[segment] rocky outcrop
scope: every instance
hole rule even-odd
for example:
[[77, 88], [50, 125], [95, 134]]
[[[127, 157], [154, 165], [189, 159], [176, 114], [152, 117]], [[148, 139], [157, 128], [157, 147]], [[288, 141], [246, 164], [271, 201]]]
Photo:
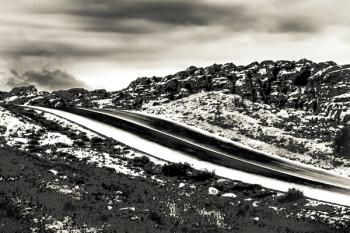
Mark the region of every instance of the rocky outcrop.
[[33, 105], [38, 106], [51, 107], [60, 108], [67, 107], [66, 101], [62, 98], [51, 96], [42, 96], [35, 98], [31, 99], [24, 104], [29, 105]]
[[16, 87], [11, 90], [12, 91], [6, 92], [0, 92], [0, 103], [2, 102], [14, 104], [23, 104], [27, 101], [33, 98], [36, 98], [38, 95], [43, 94], [44, 94], [44, 92], [40, 93], [35, 87], [31, 85], [31, 86], [20, 87]]
[[89, 93], [90, 97], [91, 95], [91, 99], [96, 100], [109, 98], [110, 94], [109, 96], [109, 92], [108, 92], [104, 89], [96, 89], [98, 90], [94, 90], [90, 92]]
[[81, 98], [85, 96], [85, 95], [90, 92], [82, 88], [72, 88], [74, 89], [65, 90], [53, 91], [52, 93], [53, 95], [68, 99]]
[[254, 102], [267, 104], [274, 108], [293, 108], [299, 110], [309, 111], [314, 114], [321, 114], [322, 117], [328, 117], [334, 121], [343, 122], [349, 118], [344, 116], [348, 108], [349, 96], [342, 96], [350, 91], [350, 65], [338, 65], [333, 62], [326, 62], [316, 63], [305, 59], [297, 61], [272, 61], [254, 62], [246, 66], [237, 66], [232, 63], [228, 63], [223, 65], [216, 64], [204, 68], [200, 68], [192, 66], [183, 71], [170, 75], [164, 77], [140, 78], [131, 83], [128, 88], [115, 93], [114, 102], [116, 108], [125, 109], [133, 109], [141, 107], [143, 104], [152, 101], [154, 105], [181, 98], [203, 91], [222, 91], [229, 94], [235, 94], [240, 95], [243, 99], [247, 99]]
[[[223, 91], [226, 93], [238, 94], [244, 98], [257, 102], [268, 104], [277, 107], [308, 108], [314, 109], [314, 103], [317, 98], [310, 89], [315, 87], [312, 83], [313, 76], [325, 69], [336, 66], [336, 63], [315, 63], [308, 60], [304, 59], [296, 62], [290, 61], [264, 61], [260, 63], [254, 62], [246, 66], [237, 66], [232, 63], [221, 65], [215, 64], [211, 66], [203, 68], [199, 68], [192, 66], [183, 71], [170, 75], [164, 77], [140, 78], [131, 83], [129, 87], [119, 92], [114, 100], [117, 108], [124, 108], [129, 104], [128, 108], [133, 108], [139, 106], [152, 100], [156, 102], [165, 99], [172, 100], [184, 97], [202, 91]], [[315, 107], [319, 107], [318, 103]]]
[[14, 96], [22, 97], [33, 96], [38, 94], [38, 90], [32, 85], [31, 86], [21, 87], [16, 87], [11, 90], [7, 95], [7, 97]]
[[112, 102], [110, 98], [112, 94], [103, 89], [89, 91], [82, 88], [75, 88], [67, 90], [62, 90], [54, 91], [51, 93], [47, 92], [39, 91], [33, 86], [27, 87], [18, 87], [14, 88], [9, 92], [4, 92], [0, 93], [0, 103], [13, 104], [22, 104], [42, 106], [49, 107], [69, 107], [76, 106], [80, 107], [97, 108], [103, 107], [108, 104], [103, 105], [99, 104], [99, 100], [103, 104], [108, 101]]

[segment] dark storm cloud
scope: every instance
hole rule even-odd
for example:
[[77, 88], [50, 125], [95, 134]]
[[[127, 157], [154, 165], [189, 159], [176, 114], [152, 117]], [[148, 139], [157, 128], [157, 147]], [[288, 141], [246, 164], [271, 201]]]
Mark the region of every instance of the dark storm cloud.
[[[214, 40], [213, 33], [217, 33], [216, 38], [231, 36], [234, 32], [238, 35], [247, 31], [251, 32], [284, 33], [315, 33], [321, 29], [320, 25], [311, 17], [306, 18], [302, 15], [285, 14], [269, 10], [271, 8], [268, 4], [257, 9], [255, 5], [250, 2], [246, 3], [238, 1], [234, 4], [219, 4], [215, 2], [192, 0], [183, 1], [167, 0], [136, 0], [132, 1], [122, 0], [77, 0], [73, 1], [61, 0], [47, 4], [29, 5], [25, 7], [28, 15], [28, 20], [6, 19], [3, 23], [15, 28], [19, 28], [22, 34], [11, 41], [6, 38], [8, 46], [4, 44], [0, 50], [2, 54], [12, 57], [36, 57], [41, 58], [50, 57], [65, 58], [69, 57], [76, 58], [94, 58], [107, 57], [115, 59], [123, 59], [127, 57], [131, 59], [144, 56], [163, 53], [166, 46], [169, 50], [177, 45], [173, 44], [174, 38], [179, 35], [171, 32], [187, 31], [188, 36], [184, 38], [175, 38], [178, 42], [184, 44], [201, 37], [200, 42], [207, 39]], [[206, 32], [198, 35], [194, 32], [197, 27], [204, 27]], [[125, 35], [136, 38], [129, 40]], [[35, 37], [29, 40], [25, 37]], [[83, 42], [88, 38], [90, 42]], [[17, 38], [23, 36], [23, 40]]]
[[[225, 28], [229, 31], [235, 31], [239, 32], [250, 31], [284, 33], [311, 33], [316, 32], [321, 29], [320, 23], [312, 17], [312, 13], [302, 9], [294, 12], [293, 6], [288, 9], [279, 8], [283, 11], [276, 10], [271, 11], [272, 6], [270, 1], [266, 1], [266, 5], [262, 5], [261, 8], [255, 8], [253, 3], [238, 2], [235, 4], [216, 4], [215, 1], [209, 2], [190, 0], [186, 1], [162, 0], [138, 0], [134, 1], [118, 0], [109, 0], [105, 1], [93, 0], [79, 0], [71, 2], [58, 10], [49, 13], [58, 13], [74, 17], [80, 24], [80, 29], [100, 32], [104, 31], [113, 32], [143, 34], [146, 33], [171, 30], [180, 26], [185, 27], [208, 26], [208, 33], [210, 33], [210, 26], [217, 26]], [[310, 13], [311, 17], [305, 17]], [[301, 3], [296, 3], [296, 7]]]
[[228, 7], [202, 1], [192, 0], [182, 1], [184, 0], [136, 0], [132, 1], [122, 0], [108, 0], [104, 1], [92, 0], [77, 0], [75, 1], [63, 1], [66, 3], [44, 8], [33, 9], [32, 11], [39, 15], [60, 15], [67, 18], [72, 22], [74, 22], [77, 30], [86, 31], [123, 33], [130, 34], [140, 34], [159, 33], [173, 30], [182, 27], [190, 28], [193, 27], [227, 24], [231, 26], [234, 25], [237, 29], [240, 23], [244, 23], [240, 29], [244, 28], [246, 23], [250, 21], [251, 16], [245, 14], [249, 10], [243, 5], [231, 5]]
[[316, 25], [305, 23], [305, 21], [286, 20], [281, 22], [280, 22], [278, 26], [279, 31], [284, 32], [313, 32], [318, 30], [320, 28]]
[[77, 79], [71, 75], [63, 71], [59, 70], [55, 70], [51, 71], [46, 69], [39, 71], [28, 71], [22, 74], [21, 74], [14, 70], [11, 70], [11, 75], [6, 81], [5, 85], [9, 87], [22, 86], [34, 85], [40, 89], [51, 90], [62, 89], [66, 89], [74, 87], [79, 87], [86, 88], [87, 86], [85, 83]]
[[[164, 49], [161, 45], [153, 44], [149, 44], [148, 46], [142, 45], [135, 46], [134, 44], [122, 43], [120, 45], [112, 44], [105, 44], [96, 40], [96, 44], [92, 42], [82, 43], [79, 38], [75, 39], [66, 42], [62, 41], [59, 42], [40, 40], [33, 42], [21, 41], [11, 42], [14, 44], [10, 47], [7, 47], [1, 50], [0, 48], [1, 55], [9, 57], [12, 61], [12, 65], [17, 60], [27, 57], [37, 59], [54, 58], [62, 60], [67, 59], [89, 59], [87, 58], [99, 59], [107, 57], [112, 57], [121, 59], [128, 58], [136, 58], [138, 56], [145, 56], [150, 55]], [[112, 38], [108, 40], [109, 42]]]
[[16, 70], [11, 69], [10, 72], [10, 78], [9, 76], [5, 82], [5, 86], [13, 88], [11, 87], [22, 86], [28, 86], [33, 84], [29, 82], [28, 82], [26, 78], [22, 77]]
[[86, 47], [80, 47], [76, 45], [67, 42], [67, 44], [63, 43], [41, 42], [43, 43], [28, 43], [24, 42], [23, 44], [19, 43], [17, 45], [2, 51], [2, 54], [10, 56], [15, 58], [18, 57], [54, 57], [59, 58], [66, 57], [95, 57], [104, 56], [108, 55], [108, 50], [90, 48]]
[[316, 33], [319, 31], [321, 31], [323, 26], [318, 22], [312, 19], [304, 17], [300, 17], [290, 18], [281, 18], [277, 24], [277, 26], [271, 30], [272, 32], [287, 33]]
[[[90, 65], [100, 63], [95, 67], [104, 67], [103, 63], [109, 66], [110, 70], [100, 68], [104, 75], [112, 76], [112, 70], [130, 69], [136, 72], [134, 68], [149, 70], [177, 68], [186, 63], [219, 62], [219, 59], [229, 61], [234, 58], [255, 60], [257, 56], [273, 58], [287, 54], [295, 54], [299, 45], [303, 46], [305, 53], [311, 40], [318, 42], [312, 44], [335, 46], [341, 51], [341, 47], [338, 42], [342, 42], [343, 37], [350, 36], [348, 10], [350, 4], [342, 3], [340, 8], [336, 1], [310, 0], [306, 1], [268, 0], [261, 1], [255, 0], [119, 0], [58, 0], [54, 1], [40, 0], [34, 2], [22, 0], [12, 0], [3, 2], [0, 11], [1, 16], [0, 23], [0, 65], [21, 70], [41, 69], [43, 67], [58, 67], [70, 71], [83, 80], [93, 83], [94, 77], [87, 78], [84, 76], [94, 72], [85, 72]], [[311, 54], [315, 54], [320, 51], [312, 49]], [[28, 78], [18, 80], [28, 82]], [[88, 67], [81, 68], [84, 62]], [[338, 12], [332, 15], [328, 12]]]
[[88, 18], [118, 20], [127, 20], [133, 19], [142, 20], [173, 25], [209, 25], [218, 18], [220, 18], [223, 14], [226, 15], [230, 14], [230, 10], [223, 7], [212, 5], [198, 1], [189, 0], [187, 1], [178, 1], [170, 0], [166, 1], [160, 0], [140, 0], [136, 1], [116, 0], [99, 1], [97, 0], [78, 0], [80, 1], [75, 1], [69, 6], [68, 4], [66, 9], [62, 9], [64, 14], [69, 14]]
[[114, 19], [108, 18], [86, 17], [82, 17], [78, 20], [80, 21], [79, 30], [86, 31], [99, 32], [103, 33], [104, 32], [114, 33], [131, 34], [136, 36], [139, 35], [143, 35], [152, 33], [156, 33], [164, 30], [164, 26], [160, 25], [156, 25], [149, 23], [142, 22], [120, 21]]

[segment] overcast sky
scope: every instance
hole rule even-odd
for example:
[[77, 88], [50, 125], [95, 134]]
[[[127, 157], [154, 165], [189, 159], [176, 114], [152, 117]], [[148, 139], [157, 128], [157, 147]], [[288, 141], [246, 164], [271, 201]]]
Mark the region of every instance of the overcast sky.
[[139, 76], [167, 75], [186, 68], [191, 65], [206, 66], [215, 63], [233, 62], [237, 64], [247, 64], [253, 61], [306, 58], [317, 61], [333, 60], [339, 63], [350, 63], [350, 26], [349, 1], [300, 0], [170, 0], [13, 0], [1, 2], [0, 10], [0, 66], [2, 73], [0, 84], [4, 89], [19, 85], [36, 84], [39, 88], [49, 90], [79, 86], [87, 88], [105, 88], [109, 90], [117, 90], [123, 88], [131, 81]]

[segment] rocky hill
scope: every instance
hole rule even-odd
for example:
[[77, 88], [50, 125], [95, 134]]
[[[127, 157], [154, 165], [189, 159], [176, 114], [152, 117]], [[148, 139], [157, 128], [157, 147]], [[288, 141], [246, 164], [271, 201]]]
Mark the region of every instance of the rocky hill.
[[349, 65], [338, 65], [333, 62], [316, 63], [304, 59], [296, 62], [286, 61], [264, 61], [260, 63], [256, 62], [246, 66], [237, 66], [232, 63], [221, 65], [215, 64], [205, 68], [190, 67], [184, 71], [161, 78], [156, 77], [148, 78], [140, 78], [131, 83], [128, 88], [116, 93], [113, 102], [117, 108], [126, 108], [130, 109], [139, 108], [143, 104], [152, 100], [156, 100], [155, 104], [167, 102], [185, 97], [203, 91], [222, 91], [227, 94], [236, 94], [247, 100], [254, 102], [267, 104], [275, 108], [291, 108], [310, 111], [316, 114], [320, 114], [324, 116], [331, 116], [338, 121], [342, 121], [347, 120], [346, 104], [350, 98], [347, 94], [350, 90], [349, 79], [350, 72]]

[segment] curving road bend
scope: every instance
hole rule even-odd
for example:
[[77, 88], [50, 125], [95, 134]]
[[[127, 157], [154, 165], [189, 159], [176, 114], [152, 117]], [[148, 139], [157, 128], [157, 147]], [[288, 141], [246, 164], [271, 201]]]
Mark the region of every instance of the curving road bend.
[[266, 187], [285, 192], [288, 188], [296, 187], [304, 191], [306, 196], [328, 202], [350, 206], [350, 178], [335, 175], [324, 170], [298, 163], [249, 148], [223, 138], [214, 136], [207, 132], [162, 118], [142, 113], [123, 111], [72, 108], [60, 110], [33, 106], [24, 106], [31, 108], [49, 112], [84, 126], [99, 133], [112, 138], [161, 159], [174, 162], [190, 162], [195, 168], [213, 170], [219, 175], [228, 178], [250, 183], [256, 183]]

